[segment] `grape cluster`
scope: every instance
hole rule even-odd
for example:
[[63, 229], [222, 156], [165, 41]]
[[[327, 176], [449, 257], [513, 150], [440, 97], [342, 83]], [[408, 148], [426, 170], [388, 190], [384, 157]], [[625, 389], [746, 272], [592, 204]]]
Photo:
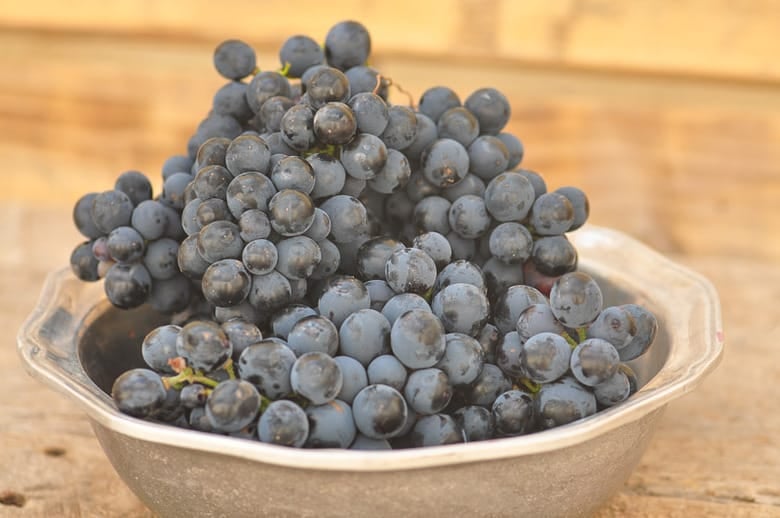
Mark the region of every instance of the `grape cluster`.
[[654, 315], [638, 305], [606, 306], [596, 280], [577, 269], [577, 252], [565, 234], [582, 226], [590, 214], [587, 196], [574, 186], [549, 191], [541, 175], [520, 167], [525, 151], [519, 138], [503, 130], [511, 115], [507, 98], [495, 88], [480, 88], [462, 101], [455, 91], [442, 85], [425, 90], [416, 106], [389, 102], [393, 81], [366, 64], [372, 47], [367, 29], [348, 20], [331, 27], [322, 46], [308, 36], [292, 36], [281, 46], [280, 69], [260, 71], [253, 48], [238, 40], [224, 41], [214, 52], [214, 68], [228, 81], [214, 96], [212, 108], [187, 143], [187, 155], [173, 156], [164, 163], [162, 193], [153, 199], [151, 184], [140, 172], [123, 173], [112, 191], [84, 196], [74, 208], [75, 225], [89, 241], [78, 246], [70, 259], [75, 273], [87, 282], [103, 278], [107, 297], [116, 306], [127, 309], [146, 303], [171, 315], [171, 323], [153, 330], [141, 343], [146, 368], [130, 369], [116, 379], [111, 395], [121, 412], [183, 427], [293, 447], [377, 449], [436, 445], [520, 435], [563, 425], [624, 401], [637, 389], [637, 378], [626, 363], [647, 351], [658, 329]]

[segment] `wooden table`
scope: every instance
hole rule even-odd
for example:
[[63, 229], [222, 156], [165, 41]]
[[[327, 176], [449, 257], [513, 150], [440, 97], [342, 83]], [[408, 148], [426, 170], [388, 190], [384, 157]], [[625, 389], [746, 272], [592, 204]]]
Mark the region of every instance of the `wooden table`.
[[[448, 32], [428, 34], [430, 52], [415, 51], [413, 44], [424, 32], [413, 22], [406, 43], [392, 47], [393, 34], [376, 13], [356, 2], [344, 2], [379, 25], [378, 49], [372, 63], [416, 95], [433, 84], [449, 84], [463, 96], [483, 85], [504, 90], [514, 107], [510, 128], [526, 143], [525, 165], [542, 173], [550, 186], [579, 185], [591, 196], [592, 222], [625, 231], [711, 279], [721, 295], [727, 347], [721, 366], [694, 392], [670, 405], [647, 454], [624, 488], [597, 516], [780, 517], [780, 354], [777, 350], [780, 310], [780, 73], [765, 46], [766, 20], [719, 62], [714, 55], [682, 56], [658, 63], [675, 52], [667, 42], [661, 57], [645, 52], [633, 63], [616, 46], [601, 55], [581, 42], [599, 31], [597, 6], [582, 2], [580, 15], [561, 18], [556, 45], [522, 47], [530, 53], [511, 54], [514, 32], [504, 24], [491, 38], [483, 37], [494, 21], [473, 2], [458, 2], [482, 27], [465, 45], [457, 36], [460, 21], [448, 19]], [[6, 333], [0, 348], [0, 468], [0, 517], [142, 517], [151, 515], [118, 478], [101, 451], [86, 420], [73, 404], [26, 375], [15, 351], [15, 334], [36, 300], [45, 274], [66, 264], [71, 249], [80, 239], [70, 223], [71, 204], [84, 192], [109, 189], [118, 173], [131, 168], [146, 171], [159, 184], [159, 169], [166, 156], [180, 152], [221, 82], [211, 70], [211, 49], [222, 37], [239, 36], [253, 42], [270, 68], [282, 29], [256, 37], [238, 16], [234, 33], [228, 23], [198, 34], [196, 21], [176, 17], [170, 2], [162, 2], [149, 27], [136, 7], [105, 18], [105, 31], [92, 28], [68, 13], [56, 14], [24, 8], [3, 12], [0, 27], [0, 104], [0, 326]], [[715, 7], [705, 17], [706, 41], [694, 40], [706, 50], [729, 35]], [[767, 5], [736, 17], [737, 31], [778, 14]], [[628, 36], [639, 21], [613, 5], [609, 15], [626, 23], [627, 48], [633, 52], [642, 42]], [[413, 9], [414, 2], [400, 2], [396, 20]], [[683, 12], [696, 12], [695, 2], [681, 2]], [[307, 27], [322, 28], [331, 22], [309, 21]]]

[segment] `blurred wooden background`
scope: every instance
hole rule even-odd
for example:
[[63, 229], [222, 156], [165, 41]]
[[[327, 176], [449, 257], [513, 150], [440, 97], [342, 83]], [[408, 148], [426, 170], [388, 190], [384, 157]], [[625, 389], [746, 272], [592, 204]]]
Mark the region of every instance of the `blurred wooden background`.
[[[711, 276], [723, 298], [727, 335], [744, 350], [721, 367], [718, 380], [672, 408], [654, 449], [649, 453], [623, 493], [604, 511], [604, 516], [780, 516], [779, 453], [772, 448], [766, 425], [777, 437], [778, 418], [743, 404], [729, 387], [736, 371], [776, 381], [780, 369], [765, 361], [772, 345], [761, 339], [777, 336], [780, 271], [780, 0], [0, 0], [0, 219], [10, 246], [0, 253], [5, 328], [16, 329], [34, 301], [43, 273], [66, 263], [72, 245], [80, 239], [69, 224], [70, 208], [82, 193], [110, 188], [118, 174], [129, 168], [144, 171], [160, 185], [159, 170], [166, 156], [184, 152], [189, 135], [208, 110], [214, 92], [222, 83], [211, 64], [213, 47], [226, 38], [242, 38], [257, 49], [259, 64], [264, 69], [278, 67], [277, 50], [287, 36], [302, 32], [322, 41], [331, 24], [349, 18], [362, 21], [373, 35], [372, 65], [418, 97], [429, 86], [446, 83], [464, 98], [477, 87], [495, 86], [508, 96], [513, 108], [509, 128], [526, 146], [524, 166], [539, 171], [551, 186], [580, 185], [591, 197], [591, 222], [616, 227]], [[76, 427], [85, 436], [70, 440], [80, 456], [77, 490], [50, 485], [37, 492], [27, 487], [29, 502], [21, 511], [0, 505], [0, 516], [134, 516], [143, 509], [116, 478], [82, 422], [69, 405], [51, 425]], [[20, 423], [0, 443], [13, 444], [28, 456], [0, 452], [0, 464], [10, 460], [27, 462], [33, 427]], [[15, 374], [19, 393], [34, 394], [33, 406], [62, 399], [22, 375]], [[0, 494], [15, 482], [52, 470], [49, 464], [8, 466], [21, 477], [0, 476]], [[2, 360], [14, 361], [9, 337]], [[713, 426], [713, 433], [700, 441], [690, 438]], [[754, 382], [756, 398], [773, 399]]]

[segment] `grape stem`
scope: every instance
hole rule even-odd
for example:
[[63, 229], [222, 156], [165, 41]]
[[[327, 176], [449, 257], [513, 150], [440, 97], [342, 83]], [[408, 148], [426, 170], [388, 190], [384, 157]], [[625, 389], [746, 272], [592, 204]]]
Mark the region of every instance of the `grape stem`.
[[576, 348], [576, 347], [579, 343], [571, 337], [567, 331], [563, 331], [562, 333], [561, 331], [561, 336], [568, 342], [572, 349]]
[[205, 386], [212, 388], [216, 387], [219, 382], [208, 377], [199, 371], [194, 371], [191, 367], [187, 367], [179, 373], [173, 376], [163, 377], [161, 378], [166, 389], [173, 387], [179, 390], [183, 387], [184, 383], [192, 384], [193, 383], [199, 383]]
[[535, 394], [540, 391], [541, 385], [527, 378], [521, 378], [517, 381], [521, 384], [533, 394]]
[[289, 73], [291, 66], [290, 62], [285, 62], [282, 67], [278, 72], [278, 73], [284, 77], [287, 77]]
[[234, 363], [232, 359], [233, 358], [228, 358], [223, 367], [226, 372], [231, 380], [235, 380], [236, 376], [234, 367]]
[[587, 339], [586, 331], [586, 327], [578, 327], [577, 330], [579, 341], [580, 342], [581, 342]]

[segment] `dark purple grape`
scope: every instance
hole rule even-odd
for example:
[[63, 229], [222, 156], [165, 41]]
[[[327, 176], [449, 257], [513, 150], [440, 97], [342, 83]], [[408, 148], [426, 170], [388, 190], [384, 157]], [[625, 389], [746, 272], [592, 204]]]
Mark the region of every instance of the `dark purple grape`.
[[246, 347], [239, 357], [238, 366], [238, 374], [240, 378], [253, 384], [263, 396], [273, 400], [286, 396], [292, 392], [290, 377], [291, 370], [296, 358], [291, 349], [284, 344], [265, 339]]
[[360, 22], [348, 20], [337, 23], [327, 33], [324, 46], [325, 56], [328, 64], [342, 70], [346, 70], [352, 67], [365, 64], [371, 50], [371, 39], [368, 31]]
[[240, 379], [221, 381], [212, 391], [208, 397], [205, 405], [206, 415], [214, 430], [227, 433], [240, 431], [251, 423], [256, 420], [260, 405], [260, 396], [257, 390], [251, 383]]
[[594, 414], [597, 409], [596, 399], [592, 392], [572, 377], [568, 376], [549, 384], [543, 384], [535, 399], [535, 406], [539, 424], [544, 430], [564, 425]]
[[291, 78], [300, 78], [308, 68], [324, 63], [324, 55], [323, 50], [317, 42], [308, 36], [302, 35], [295, 35], [288, 38], [284, 43], [280, 49], [279, 54], [280, 63], [284, 66], [288, 66], [287, 76]]
[[263, 412], [258, 420], [257, 433], [261, 442], [297, 448], [303, 447], [309, 435], [309, 422], [305, 412], [299, 405], [287, 400], [279, 400], [271, 403]]
[[145, 336], [142, 342], [141, 349], [142, 356], [146, 364], [152, 369], [156, 371], [168, 374], [173, 374], [175, 370], [170, 366], [169, 361], [177, 356], [176, 346], [177, 338], [181, 329], [180, 326], [171, 324], [158, 327], [154, 329]]
[[111, 392], [111, 396], [120, 411], [134, 417], [144, 418], [152, 416], [155, 412], [161, 408], [166, 398], [166, 390], [160, 377], [156, 372], [148, 369], [136, 368], [124, 372], [114, 381]]
[[378, 385], [374, 384], [363, 388], [355, 397], [352, 405], [353, 415], [357, 429], [366, 436], [375, 439], [387, 439], [397, 436], [402, 430], [406, 421], [408, 411], [406, 401], [399, 391], [387, 385]]
[[420, 417], [415, 424], [411, 432], [411, 442], [413, 446], [422, 447], [450, 444], [465, 442], [465, 437], [463, 431], [453, 417], [447, 414], [436, 414]]
[[341, 390], [343, 379], [340, 367], [336, 361], [326, 353], [318, 352], [308, 352], [298, 357], [293, 365], [290, 375], [290, 382], [293, 390], [315, 405], [321, 405], [334, 400]]
[[202, 287], [204, 298], [216, 306], [234, 306], [244, 301], [248, 296], [251, 286], [251, 276], [241, 261], [234, 259], [224, 259], [212, 263], [207, 269], [202, 278]]
[[80, 244], [75, 247], [70, 257], [70, 263], [71, 269], [76, 277], [83, 281], [92, 282], [99, 280], [100, 276], [98, 271], [99, 261], [93, 252], [94, 243], [88, 241]]
[[113, 305], [122, 309], [128, 309], [140, 306], [148, 300], [152, 286], [152, 279], [148, 271], [143, 265], [138, 263], [128, 264], [115, 263], [109, 268], [104, 280], [104, 290], [109, 300]]
[[532, 397], [528, 394], [519, 390], [510, 390], [498, 396], [492, 406], [492, 414], [494, 418], [495, 428], [496, 434], [502, 436], [512, 436], [523, 435], [533, 431], [535, 422], [534, 407], [534, 403]]
[[431, 367], [441, 360], [444, 355], [446, 348], [445, 332], [444, 327], [439, 319], [429, 311], [422, 309], [411, 309], [400, 315], [393, 323], [391, 329], [391, 348], [396, 357], [409, 368], [416, 369]]
[[239, 40], [232, 39], [224, 41], [215, 49], [213, 59], [214, 65], [219, 74], [228, 79], [235, 80], [239, 80], [251, 74], [255, 70], [256, 62], [256, 58], [254, 50], [247, 44]]
[[314, 115], [313, 124], [313, 130], [316, 137], [322, 144], [339, 146], [346, 144], [352, 139], [356, 132], [357, 128], [357, 122], [354, 113], [350, 107], [342, 102], [328, 102], [319, 108]]
[[133, 205], [137, 206], [144, 201], [152, 199], [152, 185], [148, 178], [142, 173], [138, 171], [126, 171], [119, 176], [115, 183], [114, 189], [125, 193], [130, 199]]
[[480, 130], [482, 134], [495, 135], [501, 131], [509, 120], [511, 112], [511, 107], [506, 97], [499, 91], [494, 88], [481, 88], [472, 93], [464, 102], [464, 106], [473, 114], [478, 121]]
[[227, 336], [218, 324], [211, 321], [197, 320], [184, 325], [177, 336], [176, 349], [178, 355], [183, 357], [191, 367], [208, 372], [214, 371], [223, 366], [226, 361], [231, 357], [232, 347]]

